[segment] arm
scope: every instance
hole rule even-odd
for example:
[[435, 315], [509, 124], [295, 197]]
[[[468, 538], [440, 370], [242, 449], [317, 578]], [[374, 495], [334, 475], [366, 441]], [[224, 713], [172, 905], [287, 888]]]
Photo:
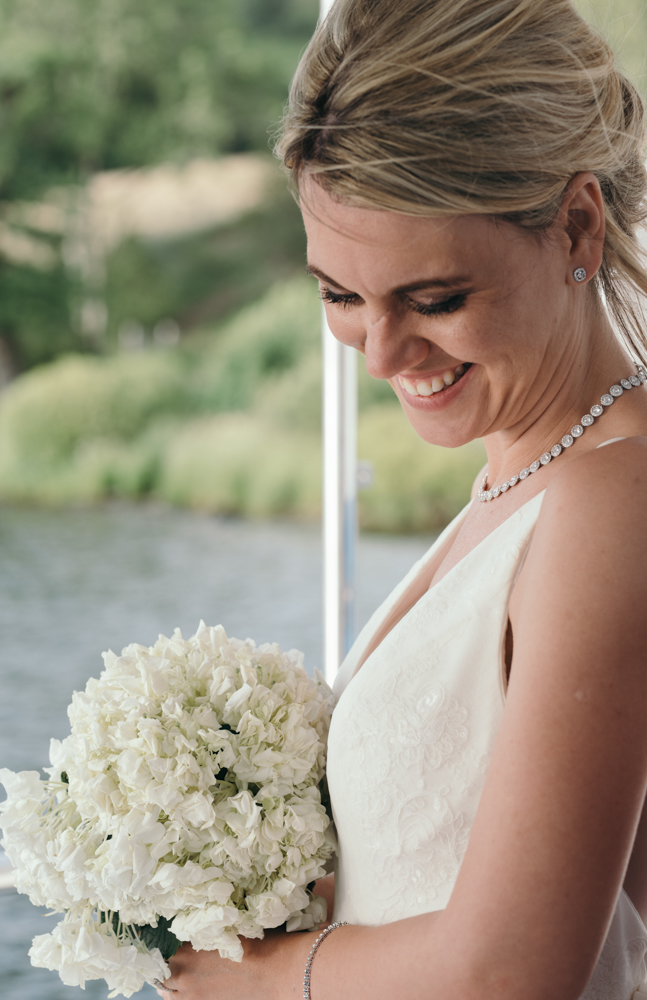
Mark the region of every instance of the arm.
[[[627, 865], [647, 786], [647, 674], [642, 630], [647, 599], [647, 442], [633, 440], [588, 454], [566, 466], [552, 481], [515, 595], [513, 667], [504, 717], [465, 859], [447, 909], [376, 928], [343, 927], [322, 945], [313, 967], [312, 1000], [390, 1000], [401, 995], [413, 1000], [577, 1000], [593, 970]], [[229, 972], [215, 978], [212, 993], [182, 993], [182, 1000], [221, 995], [282, 1000], [300, 995], [304, 965], [313, 935], [270, 935], [264, 942], [250, 942], [239, 972], [248, 986], [235, 988]]]

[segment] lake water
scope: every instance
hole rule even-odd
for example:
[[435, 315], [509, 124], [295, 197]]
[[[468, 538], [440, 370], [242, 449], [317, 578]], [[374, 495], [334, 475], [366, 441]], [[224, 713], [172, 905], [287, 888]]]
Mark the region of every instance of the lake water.
[[[47, 763], [50, 737], [63, 738], [69, 730], [66, 713], [71, 693], [102, 669], [101, 650], [118, 649], [134, 641], [148, 645], [177, 626], [188, 636], [203, 618], [208, 624], [222, 623], [230, 635], [304, 650], [308, 670], [322, 663], [320, 534], [316, 527], [242, 522], [147, 506], [111, 506], [67, 511], [0, 509], [0, 765], [16, 770], [37, 769]], [[23, 896], [11, 891], [0, 893], [0, 994], [3, 1000], [92, 1000], [108, 996], [104, 983], [90, 982], [85, 990], [63, 986], [55, 973], [32, 968], [26, 955], [33, 935], [47, 932], [53, 924]], [[430, 543], [429, 538], [365, 536], [360, 539], [357, 562], [357, 621], [360, 626]], [[148, 986], [138, 995], [144, 1000], [158, 996]]]

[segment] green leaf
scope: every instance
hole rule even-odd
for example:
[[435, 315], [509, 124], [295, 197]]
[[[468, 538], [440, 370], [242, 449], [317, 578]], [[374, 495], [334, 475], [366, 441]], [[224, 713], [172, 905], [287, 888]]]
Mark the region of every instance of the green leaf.
[[[160, 915], [156, 928], [149, 925], [129, 925], [131, 931], [151, 950], [155, 948], [159, 949], [165, 961], [175, 955], [182, 943], [173, 933], [170, 929], [170, 921]], [[115, 934], [119, 935], [120, 921], [118, 912], [112, 914], [112, 924]], [[101, 924], [107, 920], [107, 914], [101, 911], [100, 918]]]
[[173, 933], [170, 929], [170, 921], [160, 915], [156, 928], [149, 925], [141, 926], [133, 926], [133, 930], [147, 946], [149, 949], [158, 948], [166, 961], [176, 953], [182, 943]]

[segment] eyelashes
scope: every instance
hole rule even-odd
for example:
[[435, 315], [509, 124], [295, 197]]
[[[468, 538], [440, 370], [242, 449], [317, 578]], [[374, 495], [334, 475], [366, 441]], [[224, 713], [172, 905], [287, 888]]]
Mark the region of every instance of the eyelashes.
[[325, 286], [320, 286], [320, 297], [325, 302], [346, 307], [353, 305], [359, 300], [359, 296], [353, 293], [347, 293], [343, 294], [335, 293], [329, 288]]
[[427, 304], [409, 300], [411, 308], [416, 312], [425, 316], [433, 316], [450, 314], [462, 307], [466, 300], [466, 293], [458, 293], [438, 303]]
[[[435, 316], [451, 314], [463, 306], [467, 297], [467, 293], [462, 292], [453, 295], [440, 302], [432, 303], [423, 303], [407, 298], [408, 305], [414, 312], [426, 316]], [[323, 301], [346, 308], [350, 307], [358, 303], [360, 299], [356, 293], [335, 293], [329, 287], [320, 286], [320, 295]]]

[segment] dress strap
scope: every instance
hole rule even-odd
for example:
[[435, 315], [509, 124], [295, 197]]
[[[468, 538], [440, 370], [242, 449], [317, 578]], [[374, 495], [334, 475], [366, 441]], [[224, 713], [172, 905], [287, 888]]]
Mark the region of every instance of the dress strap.
[[617, 437], [608, 440], [596, 446], [596, 450], [607, 445], [614, 443], [619, 441], [626, 440], [626, 437]]

